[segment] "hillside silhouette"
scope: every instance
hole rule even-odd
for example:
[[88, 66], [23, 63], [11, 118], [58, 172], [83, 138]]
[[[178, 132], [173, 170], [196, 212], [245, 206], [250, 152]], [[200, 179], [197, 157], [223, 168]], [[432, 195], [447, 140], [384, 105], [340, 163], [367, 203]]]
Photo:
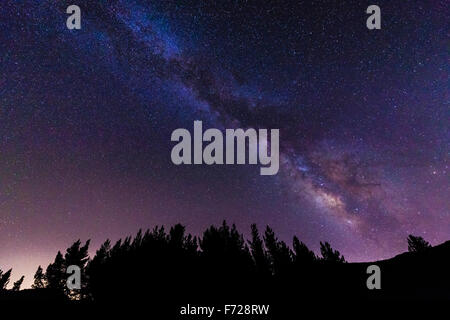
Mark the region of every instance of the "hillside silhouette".
[[[54, 261], [45, 268], [39, 266], [36, 272], [32, 289], [20, 290], [20, 284], [15, 284], [12, 290], [5, 290], [12, 270], [0, 273], [0, 302], [11, 301], [50, 302], [57, 305], [98, 306], [106, 305], [118, 307], [128, 305], [149, 308], [155, 313], [165, 314], [167, 319], [175, 318], [180, 307], [187, 304], [209, 305], [240, 304], [270, 304], [272, 312], [294, 312], [297, 305], [312, 306], [342, 302], [369, 303], [380, 301], [413, 301], [450, 300], [450, 241], [432, 248], [422, 237], [408, 236], [408, 251], [390, 259], [365, 263], [348, 263], [342, 255], [327, 242], [320, 243], [321, 255], [317, 255], [295, 236], [291, 246], [278, 239], [270, 226], [261, 233], [255, 225], [251, 225], [251, 237], [247, 241], [234, 225], [230, 226], [224, 222], [220, 227], [210, 226], [199, 238], [186, 233], [184, 227], [178, 223], [167, 231], [161, 226], [144, 232], [140, 230], [135, 236], [122, 239], [113, 244], [107, 239], [92, 258], [88, 257], [89, 240], [83, 244], [79, 239], [63, 253], [58, 252]], [[81, 290], [68, 290], [66, 283], [67, 277], [66, 268], [70, 265], [77, 265], [82, 269]], [[366, 283], [368, 266], [375, 264], [381, 268], [381, 290], [368, 290]]]

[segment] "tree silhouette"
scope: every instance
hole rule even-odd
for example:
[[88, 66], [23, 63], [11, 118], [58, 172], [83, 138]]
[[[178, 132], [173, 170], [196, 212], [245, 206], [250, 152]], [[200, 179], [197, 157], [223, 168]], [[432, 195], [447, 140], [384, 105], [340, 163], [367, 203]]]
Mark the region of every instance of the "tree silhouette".
[[201, 255], [205, 262], [210, 265], [211, 268], [215, 268], [230, 276], [239, 274], [249, 272], [253, 265], [253, 263], [248, 246], [246, 245], [242, 235], [237, 230], [234, 223], [230, 229], [225, 220], [220, 228], [212, 226], [204, 232], [203, 237], [200, 241]]
[[88, 291], [88, 295], [92, 300], [92, 296], [100, 296], [100, 288], [105, 287], [102, 283], [103, 277], [100, 275], [105, 272], [107, 260], [111, 257], [111, 243], [108, 238], [100, 247], [96, 252], [96, 253], [92, 260], [89, 261], [86, 267], [86, 276], [89, 280], [87, 284], [86, 290]]
[[59, 250], [53, 263], [49, 264], [46, 270], [45, 278], [47, 283], [46, 287], [59, 292], [64, 292], [66, 285], [65, 262], [63, 256]]
[[39, 265], [37, 270], [34, 276], [34, 281], [31, 287], [34, 289], [40, 289], [45, 287], [46, 280], [45, 279], [45, 275], [44, 275], [42, 267]]
[[[144, 231], [139, 230], [135, 236], [117, 240], [113, 246], [108, 239], [98, 249], [91, 260], [88, 255], [89, 240], [83, 245], [79, 239], [67, 249], [64, 255], [59, 252], [44, 274], [41, 265], [36, 271], [32, 287], [36, 296], [49, 297], [57, 301], [69, 301], [75, 298], [82, 300], [81, 305], [85, 302], [115, 305], [140, 303], [145, 306], [152, 301], [152, 308], [178, 306], [189, 301], [221, 301], [232, 297], [245, 302], [249, 296], [256, 301], [273, 301], [293, 306], [298, 300], [306, 303], [343, 297], [356, 300], [370, 297], [366, 287], [367, 268], [370, 263], [347, 263], [338, 250], [334, 250], [328, 242], [320, 243], [320, 258], [295, 236], [291, 248], [284, 242], [279, 240], [271, 228], [267, 227], [262, 237], [255, 224], [251, 226], [251, 238], [247, 242], [234, 224], [230, 226], [224, 221], [219, 227], [211, 226], [198, 238], [186, 233], [185, 227], [179, 224], [172, 226], [167, 234], [163, 226]], [[384, 275], [384, 292], [393, 295], [401, 294], [407, 297], [410, 292], [417, 294], [416, 288], [437, 288], [436, 292], [444, 292], [450, 285], [450, 277], [446, 274], [450, 264], [450, 242], [431, 248], [430, 244], [421, 238], [410, 235], [408, 239], [409, 251], [418, 252], [429, 250], [430, 254], [422, 255], [399, 255], [389, 261], [378, 261], [377, 265], [384, 270], [389, 270]], [[0, 302], [3, 297], [10, 299], [27, 293], [28, 289], [19, 291], [23, 277], [14, 283], [12, 290], [6, 290], [11, 274], [10, 270], [4, 273], [0, 270]], [[69, 291], [66, 285], [66, 269], [71, 263], [82, 268], [82, 291]], [[380, 295], [372, 295], [377, 300]]]
[[409, 235], [407, 239], [408, 245], [408, 251], [411, 252], [423, 252], [430, 248], [432, 248], [431, 247], [430, 243], [429, 243], [421, 237], [419, 236]]
[[[79, 267], [82, 275], [84, 275], [85, 271], [86, 265], [89, 259], [88, 251], [90, 240], [87, 240], [84, 246], [81, 246], [81, 242], [82, 241], [78, 240], [72, 244], [66, 251], [64, 258], [64, 263], [66, 268], [71, 265], [75, 265]], [[81, 290], [69, 290], [65, 284], [64, 289], [66, 294], [70, 296], [71, 298], [75, 298], [79, 299], [85, 293], [86, 281], [82, 281], [81, 284], [82, 287]], [[65, 277], [66, 279], [68, 275], [66, 273]]]
[[322, 261], [334, 263], [342, 263], [346, 262], [344, 256], [341, 256], [340, 252], [337, 250], [333, 250], [330, 244], [327, 242], [324, 243], [320, 242], [320, 249], [322, 257]]
[[265, 277], [269, 276], [271, 272], [269, 259], [266, 253], [263, 240], [261, 238], [258, 230], [256, 224], [251, 224], [251, 239], [248, 243], [250, 247], [252, 257], [256, 268], [256, 272], [262, 276]]
[[290, 266], [292, 262], [292, 252], [289, 248], [283, 241], [279, 241], [275, 235], [274, 231], [268, 226], [267, 227], [264, 236], [264, 240], [268, 253], [273, 273], [277, 275], [280, 275], [288, 271]]
[[11, 275], [12, 269], [10, 269], [4, 273], [3, 272], [0, 268], [0, 290], [6, 290], [6, 288], [10, 281], [10, 277]]
[[13, 286], [12, 291], [19, 291], [22, 284], [24, 280], [24, 276], [23, 275], [20, 279], [15, 282], [14, 282]]
[[295, 265], [298, 266], [307, 264], [308, 265], [312, 263], [317, 260], [316, 256], [313, 251], [309, 250], [308, 247], [295, 236], [294, 236], [293, 240], [294, 262]]

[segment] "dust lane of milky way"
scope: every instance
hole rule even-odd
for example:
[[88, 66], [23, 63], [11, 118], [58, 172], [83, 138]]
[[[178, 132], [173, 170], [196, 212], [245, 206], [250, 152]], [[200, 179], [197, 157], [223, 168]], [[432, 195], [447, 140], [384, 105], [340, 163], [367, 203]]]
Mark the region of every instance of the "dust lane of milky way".
[[[155, 225], [185, 223], [189, 232], [200, 233], [206, 226], [226, 220], [247, 232], [251, 223], [272, 226], [282, 240], [290, 241], [294, 234], [316, 251], [320, 241], [327, 240], [351, 261], [382, 259], [406, 250], [406, 236], [412, 232], [435, 244], [450, 239], [448, 156], [449, 152], [448, 5], [445, 1], [431, 1], [421, 4], [377, 1], [382, 11], [382, 30], [368, 31], [365, 25], [367, 1], [331, 1], [224, 2], [196, 1], [185, 3], [178, 1], [76, 1], [82, 10], [82, 30], [66, 30], [66, 1], [6, 1], [0, 3], [0, 39], [1, 45], [0, 90], [0, 269], [13, 268], [13, 279], [25, 273], [28, 286], [39, 263], [45, 267], [54, 256], [77, 239], [93, 239], [92, 251], [108, 237], [114, 240]], [[275, 177], [260, 176], [258, 166], [172, 166], [170, 134], [175, 128], [192, 128], [193, 120], [202, 120], [205, 127], [228, 128], [280, 128], [281, 168]]]

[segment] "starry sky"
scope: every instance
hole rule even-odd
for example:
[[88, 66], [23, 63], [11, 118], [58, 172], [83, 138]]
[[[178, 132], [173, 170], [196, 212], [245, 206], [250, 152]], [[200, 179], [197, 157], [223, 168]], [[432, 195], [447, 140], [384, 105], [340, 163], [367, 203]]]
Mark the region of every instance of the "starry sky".
[[[13, 268], [13, 280], [24, 274], [27, 287], [39, 263], [45, 268], [59, 250], [65, 250], [75, 239], [92, 239], [91, 254], [107, 238], [114, 240], [157, 225], [185, 224], [188, 231], [197, 235], [208, 226], [227, 220], [247, 233], [252, 222], [262, 228], [269, 224], [282, 240], [290, 241], [295, 234], [316, 252], [320, 241], [328, 241], [350, 261], [366, 261], [391, 257], [407, 249], [406, 237], [410, 232], [436, 244], [450, 239], [449, 113], [449, 2], [444, 0], [414, 1], [314, 0], [278, 1], [95, 0], [1, 0], [0, 11], [0, 269]], [[276, 176], [260, 176], [259, 165], [174, 166], [170, 159], [172, 131], [178, 128], [192, 129], [194, 120], [202, 120], [204, 128], [280, 128], [280, 170]], [[73, 3], [82, 9], [82, 30], [66, 29], [66, 8]], [[368, 30], [366, 8], [373, 3], [381, 6], [382, 30]]]

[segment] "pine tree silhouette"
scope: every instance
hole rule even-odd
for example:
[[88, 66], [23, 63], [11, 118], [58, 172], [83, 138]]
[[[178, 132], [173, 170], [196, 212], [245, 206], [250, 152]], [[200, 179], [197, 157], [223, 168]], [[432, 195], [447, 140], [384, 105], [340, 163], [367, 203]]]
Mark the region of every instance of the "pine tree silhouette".
[[256, 270], [259, 276], [263, 277], [267, 277], [271, 274], [270, 263], [269, 259], [266, 253], [263, 240], [261, 238], [258, 230], [256, 224], [251, 224], [251, 241], [248, 242], [250, 247], [252, 258], [253, 258]]
[[273, 273], [276, 275], [281, 275], [288, 272], [292, 263], [292, 252], [287, 245], [283, 241], [279, 241], [271, 228], [267, 226], [264, 236], [264, 241], [269, 255]]
[[[64, 258], [64, 264], [66, 268], [69, 266], [74, 265], [79, 267], [81, 272], [81, 276], [85, 275], [86, 264], [88, 263], [89, 257], [88, 252], [90, 241], [91, 240], [87, 240], [84, 246], [81, 246], [81, 242], [82, 241], [78, 240], [72, 244], [66, 251]], [[81, 281], [81, 290], [69, 290], [66, 284], [64, 287], [65, 293], [72, 298], [80, 299], [85, 294], [86, 285], [87, 285], [86, 281]], [[65, 274], [65, 278], [67, 279], [68, 274]]]
[[34, 289], [41, 289], [45, 287], [46, 286], [46, 282], [45, 275], [44, 275], [42, 267], [39, 265], [37, 270], [34, 276], [34, 281], [31, 287]]
[[430, 248], [432, 248], [431, 247], [430, 243], [429, 243], [421, 237], [419, 236], [409, 235], [407, 239], [408, 245], [408, 251], [411, 252], [423, 252]]
[[[40, 296], [46, 296], [59, 301], [66, 301], [68, 297], [101, 304], [114, 305], [138, 304], [145, 306], [151, 303], [152, 308], [170, 309], [190, 301], [206, 301], [210, 302], [225, 301], [231, 297], [238, 301], [248, 301], [248, 296], [257, 301], [273, 301], [293, 306], [298, 301], [305, 303], [344, 298], [356, 300], [370, 297], [365, 282], [368, 263], [346, 263], [345, 258], [327, 242], [320, 242], [320, 258], [295, 236], [292, 243], [292, 249], [284, 242], [279, 240], [271, 228], [267, 227], [262, 237], [255, 224], [251, 226], [251, 238], [247, 242], [234, 224], [230, 226], [224, 221], [219, 227], [211, 226], [198, 238], [186, 233], [185, 227], [179, 224], [172, 226], [167, 234], [163, 226], [144, 231], [139, 230], [135, 236], [117, 240], [114, 245], [107, 239], [96, 252], [91, 260], [88, 255], [89, 240], [83, 246], [80, 240], [75, 241], [66, 251], [64, 256], [59, 252], [44, 274], [40, 265], [35, 273], [33, 287]], [[450, 243], [435, 248], [421, 238], [410, 235], [408, 239], [409, 250], [413, 252], [427, 251], [426, 255], [414, 254], [400, 255], [388, 261], [377, 262], [383, 270], [389, 270], [383, 274], [383, 291], [393, 295], [399, 294], [406, 296], [412, 292], [419, 292], [413, 288], [437, 288], [437, 292], [444, 292], [450, 284], [450, 277], [446, 274], [450, 264], [448, 256]], [[82, 268], [82, 290], [73, 292], [66, 289], [66, 268], [72, 263]], [[27, 290], [16, 291], [6, 290], [11, 274], [11, 270], [5, 273], [0, 271], [0, 298], [17, 295]], [[14, 284], [14, 290], [19, 290], [22, 279]]]
[[293, 242], [294, 259], [294, 263], [296, 266], [305, 265], [309, 265], [315, 261], [317, 260], [316, 256], [313, 251], [309, 250], [308, 247], [295, 236], [294, 235]]
[[46, 287], [53, 290], [60, 292], [64, 292], [66, 285], [66, 274], [65, 272], [66, 268], [64, 258], [59, 250], [53, 263], [49, 264], [46, 270], [45, 276], [46, 282]]
[[6, 288], [10, 281], [10, 277], [11, 275], [12, 269], [10, 269], [4, 273], [3, 272], [0, 268], [0, 290], [6, 290]]
[[89, 298], [92, 299], [92, 296], [99, 296], [100, 292], [97, 291], [103, 286], [102, 282], [101, 272], [105, 273], [106, 266], [107, 262], [111, 255], [111, 242], [108, 238], [100, 247], [96, 252], [96, 253], [92, 260], [88, 261], [86, 268], [86, 275], [89, 280], [87, 284], [86, 289], [88, 293]]
[[13, 286], [12, 291], [19, 291], [22, 284], [24, 280], [24, 276], [23, 275], [20, 279], [15, 282], [14, 282]]
[[341, 256], [340, 252], [337, 250], [333, 250], [330, 244], [327, 242], [324, 243], [320, 242], [320, 249], [322, 257], [322, 261], [334, 263], [342, 263], [346, 262], [344, 256]]

